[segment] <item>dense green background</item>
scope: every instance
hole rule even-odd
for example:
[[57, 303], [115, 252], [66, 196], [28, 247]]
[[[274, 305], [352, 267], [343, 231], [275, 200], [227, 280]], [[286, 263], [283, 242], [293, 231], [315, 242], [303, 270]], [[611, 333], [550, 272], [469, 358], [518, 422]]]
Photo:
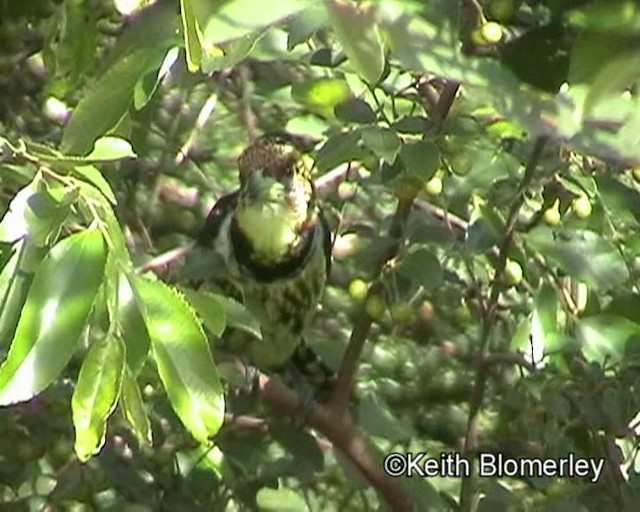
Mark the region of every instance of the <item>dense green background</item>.
[[[636, 510], [640, 491], [636, 458], [640, 375], [640, 3], [620, 0], [382, 0], [378, 1], [138, 0], [0, 0], [0, 352], [0, 510], [337, 510], [589, 511]], [[236, 187], [235, 159], [244, 145], [260, 133], [285, 130], [301, 137], [316, 163], [317, 187], [336, 233], [333, 270], [320, 311], [308, 338], [325, 361], [339, 369], [345, 347], [357, 371], [352, 409], [357, 427], [313, 419], [303, 428], [274, 408], [274, 396], [262, 393], [263, 403], [234, 392], [213, 361], [209, 347], [229, 324], [255, 330], [255, 323], [240, 306], [214, 295], [176, 290], [174, 269], [216, 198]], [[607, 460], [603, 477], [595, 485], [586, 479], [438, 477], [392, 480], [380, 476], [382, 455], [392, 451], [477, 453], [499, 452], [511, 457], [562, 457], [568, 453]], [[344, 448], [350, 434], [365, 442], [365, 452]]]

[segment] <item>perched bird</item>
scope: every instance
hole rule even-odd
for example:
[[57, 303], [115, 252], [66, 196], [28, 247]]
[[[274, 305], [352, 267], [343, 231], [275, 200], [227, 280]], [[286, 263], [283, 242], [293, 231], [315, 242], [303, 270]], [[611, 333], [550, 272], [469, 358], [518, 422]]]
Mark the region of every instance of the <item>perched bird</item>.
[[231, 350], [246, 357], [250, 363], [263, 370], [282, 368], [293, 359], [302, 373], [310, 371], [299, 366], [313, 365], [315, 357], [303, 344], [303, 332], [313, 318], [322, 295], [331, 265], [331, 233], [318, 201], [308, 166], [296, 146], [284, 136], [266, 135], [258, 138], [246, 148], [238, 158], [240, 189], [219, 199], [209, 214], [197, 241], [199, 247], [214, 251], [224, 265], [224, 275], [233, 285], [236, 295], [261, 323], [262, 340], [243, 331], [231, 333], [226, 341]]

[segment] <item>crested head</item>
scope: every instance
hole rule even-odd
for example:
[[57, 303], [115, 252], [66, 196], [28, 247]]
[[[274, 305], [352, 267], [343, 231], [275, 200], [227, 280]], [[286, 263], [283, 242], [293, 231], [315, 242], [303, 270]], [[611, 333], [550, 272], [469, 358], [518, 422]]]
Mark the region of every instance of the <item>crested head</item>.
[[289, 252], [298, 250], [302, 231], [315, 219], [316, 213], [314, 205], [315, 197], [309, 168], [293, 142], [282, 136], [276, 135], [266, 135], [258, 138], [245, 149], [238, 159], [241, 187], [236, 210], [236, 222], [257, 253], [266, 259], [275, 260], [282, 258]]
[[260, 170], [266, 175], [278, 180], [293, 172], [302, 163], [302, 157], [301, 153], [294, 143], [292, 139], [282, 135], [268, 134], [259, 137], [252, 142], [241, 154], [238, 159], [238, 166], [240, 173], [240, 179], [241, 183], [245, 183], [250, 175], [255, 171]]

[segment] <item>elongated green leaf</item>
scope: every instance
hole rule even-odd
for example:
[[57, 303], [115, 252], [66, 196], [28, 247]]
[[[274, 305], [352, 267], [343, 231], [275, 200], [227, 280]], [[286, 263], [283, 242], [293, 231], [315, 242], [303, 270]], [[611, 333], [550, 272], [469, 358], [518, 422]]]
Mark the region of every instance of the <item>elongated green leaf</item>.
[[27, 240], [23, 239], [16, 242], [12, 248], [12, 254], [0, 274], [0, 345], [5, 345], [13, 338], [19, 319], [21, 310], [26, 300], [28, 292], [34, 277], [35, 273], [47, 250], [33, 245]]
[[539, 228], [531, 231], [527, 238], [527, 242], [537, 251], [545, 257], [556, 264], [569, 275], [577, 278], [591, 287], [602, 289], [609, 289], [619, 285], [629, 277], [628, 270], [622, 257], [616, 248], [608, 241], [596, 233], [589, 231], [563, 230], [554, 235], [549, 229]]
[[107, 253], [102, 233], [96, 229], [89, 229], [68, 237], [55, 245], [42, 262], [35, 276], [24, 307], [6, 360], [0, 368], [0, 404], [4, 405], [29, 399], [47, 387], [60, 373], [76, 349], [102, 279]]
[[557, 296], [555, 291], [550, 285], [543, 285], [535, 299], [534, 308], [531, 320], [530, 345], [531, 362], [537, 363], [541, 361], [545, 354], [550, 348], [548, 345], [553, 336], [557, 334]]
[[115, 408], [119, 396], [125, 362], [125, 345], [119, 337], [108, 335], [93, 343], [82, 365], [72, 399], [72, 412], [75, 431], [75, 451], [79, 459], [84, 462], [104, 446], [107, 420]]
[[260, 322], [255, 317], [243, 304], [231, 298], [220, 295], [216, 295], [216, 300], [222, 307], [226, 321], [226, 326], [243, 330], [261, 340], [262, 338]]
[[99, 138], [95, 141], [93, 149], [86, 157], [87, 160], [102, 161], [106, 161], [117, 160], [125, 158], [131, 158], [136, 156], [132, 148], [130, 143], [126, 140], [119, 137], [109, 136]]
[[183, 423], [197, 440], [205, 442], [218, 431], [222, 424], [224, 412], [224, 398], [221, 385], [206, 338], [195, 315], [182, 296], [164, 284], [137, 277], [132, 283], [143, 301], [143, 314], [151, 340], [153, 353], [161, 379], [174, 409]]
[[162, 49], [144, 47], [124, 56], [103, 74], [86, 93], [75, 109], [64, 130], [60, 147], [63, 153], [73, 155], [82, 155], [90, 152], [95, 140], [104, 135], [111, 129], [115, 127], [131, 106], [133, 99], [134, 88], [138, 80], [153, 68], [159, 68], [166, 52]]
[[637, 345], [640, 341], [640, 325], [620, 316], [604, 314], [582, 318], [577, 327], [577, 337], [582, 346], [583, 353], [589, 361], [616, 363], [622, 361], [627, 345]]
[[384, 49], [375, 19], [375, 11], [372, 4], [365, 5], [343, 0], [326, 0], [325, 5], [333, 28], [352, 66], [361, 77], [371, 85], [375, 85], [382, 76], [385, 62]]
[[252, 0], [235, 0], [224, 2], [210, 2], [206, 0], [191, 0], [196, 18], [203, 31], [203, 44], [208, 47], [239, 38], [253, 32], [258, 29], [273, 25], [282, 22], [291, 16], [313, 4], [308, 0], [280, 0], [276, 2], [256, 2]]
[[199, 315], [207, 329], [215, 336], [220, 337], [226, 328], [226, 316], [225, 307], [221, 301], [220, 296], [207, 292], [191, 290], [184, 290], [184, 294], [192, 306]]
[[94, 165], [82, 165], [74, 168], [74, 174], [78, 175], [82, 179], [92, 184], [108, 199], [111, 204], [115, 205], [117, 201], [113, 190], [100, 171]]
[[307, 512], [308, 508], [303, 497], [293, 490], [284, 488], [280, 489], [262, 488], [257, 495], [257, 502], [261, 511], [294, 512]]
[[152, 431], [148, 415], [145, 409], [140, 389], [130, 370], [125, 366], [122, 383], [120, 401], [120, 405], [126, 418], [139, 440], [150, 445], [152, 442]]
[[202, 34], [198, 21], [195, 16], [193, 7], [192, 0], [180, 0], [180, 9], [183, 33], [186, 52], [188, 71], [193, 72], [198, 70], [200, 66], [202, 57], [202, 44], [201, 40]]
[[121, 336], [125, 343], [127, 364], [134, 376], [139, 373], [147, 358], [151, 344], [148, 332], [142, 314], [141, 300], [132, 286], [128, 277], [124, 273], [119, 276], [118, 293], [118, 320], [120, 327]]
[[351, 93], [348, 85], [342, 78], [315, 78], [304, 81], [297, 82], [293, 84], [291, 91], [293, 99], [305, 106], [310, 110], [325, 117], [330, 118], [334, 116], [334, 108], [349, 97]]

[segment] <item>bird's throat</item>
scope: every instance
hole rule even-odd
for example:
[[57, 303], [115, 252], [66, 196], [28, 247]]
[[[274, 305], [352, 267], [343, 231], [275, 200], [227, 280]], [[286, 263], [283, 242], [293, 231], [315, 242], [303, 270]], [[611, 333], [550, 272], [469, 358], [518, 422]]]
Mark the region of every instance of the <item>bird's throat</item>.
[[267, 262], [277, 262], [287, 257], [300, 240], [298, 224], [290, 211], [279, 205], [268, 204], [257, 206], [246, 206], [236, 213], [237, 224], [239, 228], [259, 260]]

